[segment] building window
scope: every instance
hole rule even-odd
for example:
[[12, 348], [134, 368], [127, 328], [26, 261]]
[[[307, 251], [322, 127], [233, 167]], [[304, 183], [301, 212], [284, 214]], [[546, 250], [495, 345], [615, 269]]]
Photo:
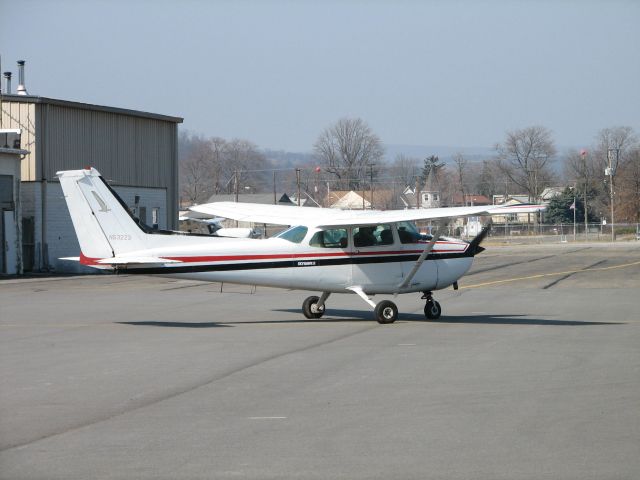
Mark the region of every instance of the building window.
[[157, 229], [159, 224], [159, 207], [155, 207], [153, 208], [152, 209], [152, 227], [155, 229]]

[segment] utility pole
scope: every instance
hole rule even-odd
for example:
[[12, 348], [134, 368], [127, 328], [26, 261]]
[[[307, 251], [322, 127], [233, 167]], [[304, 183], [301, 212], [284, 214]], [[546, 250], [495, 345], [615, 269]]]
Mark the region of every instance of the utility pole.
[[[239, 197], [239, 185], [238, 170], [234, 170], [234, 188], [235, 202], [238, 203]], [[236, 229], [239, 225], [239, 223], [237, 219], [235, 222]]]
[[278, 204], [277, 203], [276, 184], [276, 172], [274, 169], [273, 174], [273, 193], [274, 205]]
[[581, 156], [584, 175], [584, 193], [583, 191], [584, 199], [584, 213], [585, 235], [585, 240], [588, 241], [588, 214], [587, 201], [588, 179], [588, 168], [586, 160], [588, 152], [583, 148], [580, 153]]
[[420, 207], [420, 177], [418, 176], [416, 176], [415, 192], [416, 200], [416, 208], [419, 209]]
[[371, 205], [371, 209], [375, 208], [374, 207], [374, 202], [373, 193], [374, 189], [373, 184], [373, 167], [376, 165], [373, 163], [369, 164], [370, 170], [370, 189]]
[[234, 188], [235, 202], [238, 203], [239, 197], [239, 183], [238, 172], [236, 169], [234, 172]]
[[608, 152], [608, 167], [605, 171], [605, 175], [610, 175], [610, 191], [611, 213], [611, 241], [614, 242], [615, 241], [614, 216], [614, 182], [615, 168], [617, 167], [619, 158], [619, 153], [620, 149], [616, 148], [609, 148], [607, 154]]
[[296, 167], [297, 192], [297, 205], [300, 206], [301, 206], [300, 191], [300, 173], [301, 169]]
[[573, 235], [574, 243], [576, 240], [576, 191], [577, 187], [575, 185], [573, 188], [574, 192], [573, 211]]

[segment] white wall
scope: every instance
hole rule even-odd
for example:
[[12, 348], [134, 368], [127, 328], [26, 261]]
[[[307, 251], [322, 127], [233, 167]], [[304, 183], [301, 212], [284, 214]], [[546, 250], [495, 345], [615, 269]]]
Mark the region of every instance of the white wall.
[[[61, 257], [76, 257], [80, 255], [80, 248], [59, 182], [46, 183], [46, 202], [45, 231], [46, 239], [42, 245], [42, 203], [41, 198], [42, 186], [41, 182], [25, 182], [23, 186], [23, 215], [35, 217], [35, 225], [36, 257], [34, 261], [34, 271], [46, 268], [47, 264], [51, 271], [70, 273], [96, 273], [97, 270], [83, 266], [76, 262], [60, 260]], [[159, 229], [167, 229], [167, 194], [165, 189], [138, 187], [113, 187], [119, 196], [131, 207], [133, 207], [135, 194], [140, 196], [140, 206], [147, 208], [147, 223], [151, 224], [152, 208], [159, 208]], [[38, 257], [44, 257], [44, 261], [40, 262]], [[44, 247], [44, 256], [42, 253]]]

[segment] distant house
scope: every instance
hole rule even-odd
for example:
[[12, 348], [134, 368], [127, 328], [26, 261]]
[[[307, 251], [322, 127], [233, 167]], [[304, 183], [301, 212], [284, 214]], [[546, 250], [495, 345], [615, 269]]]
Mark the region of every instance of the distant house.
[[[419, 208], [437, 208], [441, 206], [441, 201], [440, 192], [435, 190], [421, 190], [419, 196]], [[400, 199], [405, 209], [413, 209], [418, 208], [418, 196], [416, 195], [415, 188], [407, 186], [400, 196]]]
[[324, 204], [331, 208], [350, 210], [374, 209], [383, 210], [390, 208], [394, 208], [397, 204], [396, 193], [392, 190], [383, 189], [379, 190], [372, 190], [359, 191], [354, 190], [346, 191], [331, 191], [327, 196]]
[[[525, 194], [519, 194], [515, 195], [493, 195], [493, 204], [498, 205], [506, 205], [510, 206], [517, 205], [530, 204], [529, 196]], [[504, 215], [493, 215], [493, 223], [499, 224], [514, 223], [527, 223], [531, 218], [530, 214], [522, 213], [512, 213]]]
[[478, 206], [491, 205], [492, 201], [487, 196], [479, 194], [465, 194], [463, 199], [462, 193], [457, 193], [452, 196], [451, 202], [451, 206]]

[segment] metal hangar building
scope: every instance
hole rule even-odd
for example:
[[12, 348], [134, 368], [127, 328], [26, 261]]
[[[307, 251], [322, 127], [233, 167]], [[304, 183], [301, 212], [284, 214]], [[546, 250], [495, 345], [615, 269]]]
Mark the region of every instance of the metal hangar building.
[[21, 233], [22, 241], [22, 263], [24, 271], [86, 272], [95, 270], [59, 258], [79, 255], [79, 247], [56, 173], [61, 170], [78, 169], [90, 166], [96, 168], [114, 188], [132, 210], [144, 223], [162, 229], [178, 229], [178, 157], [177, 134], [182, 118], [119, 108], [27, 95], [25, 91], [18, 94], [5, 93], [0, 95], [0, 129], [20, 129], [21, 149], [27, 151], [20, 162], [21, 184], [20, 190], [22, 209]]

